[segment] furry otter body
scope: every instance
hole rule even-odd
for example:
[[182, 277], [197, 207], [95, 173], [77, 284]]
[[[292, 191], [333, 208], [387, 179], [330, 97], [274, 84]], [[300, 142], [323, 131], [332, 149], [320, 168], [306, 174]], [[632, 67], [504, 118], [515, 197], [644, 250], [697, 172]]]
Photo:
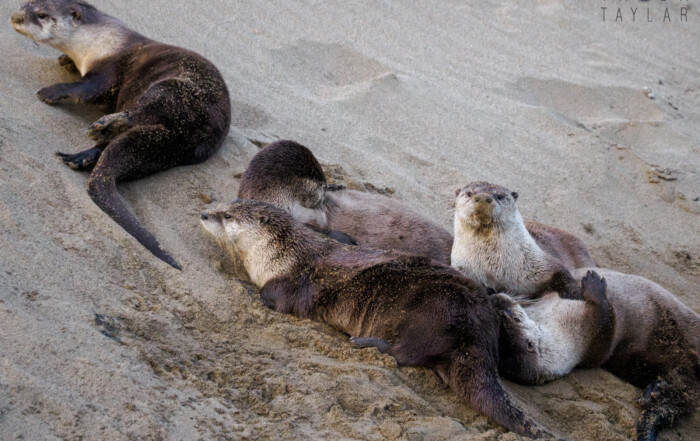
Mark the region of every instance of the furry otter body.
[[534, 222], [524, 223], [516, 206], [517, 194], [503, 187], [483, 182], [474, 182], [456, 191], [454, 227], [455, 236], [450, 263], [468, 277], [478, 281], [494, 290], [533, 297], [548, 291], [556, 291], [569, 298], [580, 298], [580, 289], [569, 271], [576, 268], [595, 265], [583, 243], [572, 235], [561, 230]]
[[[638, 440], [653, 440], [661, 429], [673, 425], [679, 418], [689, 414], [696, 408], [700, 399], [700, 316], [658, 285], [644, 278], [595, 268], [605, 278], [601, 280], [596, 273], [590, 272], [582, 279], [585, 301], [562, 299], [552, 292], [524, 308], [504, 294], [493, 295], [493, 302], [501, 312], [500, 369], [503, 374], [516, 381], [529, 384], [549, 381], [567, 374], [576, 366], [587, 367], [602, 366], [617, 376], [643, 389], [644, 393], [639, 401], [644, 410], [637, 426]], [[574, 277], [584, 276], [585, 268], [574, 271]]]
[[351, 335], [380, 338], [390, 342], [388, 351], [403, 366], [426, 366], [434, 369], [459, 397], [510, 430], [533, 437], [543, 432], [513, 404], [497, 378], [497, 361], [498, 319], [484, 289], [450, 268], [423, 257], [394, 252], [345, 245], [329, 239], [295, 221], [287, 212], [266, 203], [240, 200], [202, 214], [202, 223], [223, 247], [240, 256], [253, 282], [260, 288], [263, 302], [277, 311], [327, 323]]
[[350, 235], [359, 245], [388, 250], [398, 250], [429, 257], [444, 264], [449, 264], [452, 241], [452, 235], [439, 224], [416, 212], [407, 205], [383, 196], [345, 189], [341, 186], [329, 186], [319, 163], [310, 150], [294, 141], [278, 141], [262, 149], [252, 160], [241, 180], [239, 198], [268, 202], [290, 212], [297, 220], [323, 232], [337, 231]]
[[117, 191], [116, 185], [119, 181], [136, 179], [177, 166], [200, 163], [206, 159], [220, 146], [228, 131], [230, 123], [230, 103], [226, 85], [216, 67], [199, 55], [184, 49], [155, 42], [129, 29], [121, 21], [100, 12], [85, 2], [74, 0], [35, 0], [26, 4], [12, 18], [13, 27], [20, 33], [36, 41], [58, 49], [66, 54], [59, 59], [59, 63], [82, 75], [81, 81], [53, 85], [38, 91], [39, 98], [49, 104], [69, 102], [106, 105], [115, 112], [100, 119], [89, 128], [88, 135], [97, 142], [93, 148], [76, 154], [59, 154], [62, 160], [73, 169], [94, 169], [88, 183], [88, 192], [97, 205], [155, 255], [174, 267], [179, 268], [174, 258], [161, 248], [154, 236], [141, 225]]

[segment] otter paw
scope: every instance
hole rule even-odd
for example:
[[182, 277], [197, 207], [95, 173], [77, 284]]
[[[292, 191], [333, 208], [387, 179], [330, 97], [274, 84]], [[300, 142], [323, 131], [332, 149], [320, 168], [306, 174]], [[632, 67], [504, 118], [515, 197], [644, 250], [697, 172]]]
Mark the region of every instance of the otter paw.
[[43, 102], [50, 105], [59, 103], [68, 99], [69, 95], [65, 91], [61, 85], [53, 85], [42, 89], [36, 93], [37, 97]]
[[502, 313], [506, 313], [506, 310], [508, 315], [512, 315], [512, 312], [510, 310], [516, 303], [511, 297], [505, 294], [501, 293], [489, 295], [489, 300], [491, 304], [498, 312]]
[[584, 298], [586, 301], [590, 301], [596, 304], [602, 304], [607, 300], [606, 296], [607, 284], [605, 278], [601, 278], [598, 273], [589, 270], [586, 275], [582, 278], [581, 283]]
[[669, 384], [665, 380], [661, 379], [657, 379], [648, 385], [644, 390], [639, 398], [634, 401], [642, 408], [646, 408], [658, 401], [662, 397], [663, 391], [669, 388]]
[[133, 123], [126, 112], [121, 112], [112, 114], [106, 115], [91, 125], [87, 132], [87, 134], [90, 138], [99, 142], [107, 142], [113, 139], [117, 136], [133, 127]]
[[69, 56], [65, 55], [61, 55], [58, 59], [58, 64], [66, 69], [68, 72], [76, 74], [80, 72], [79, 71], [74, 62]]
[[103, 150], [102, 148], [93, 148], [88, 150], [74, 154], [68, 154], [57, 152], [56, 155], [67, 165], [72, 169], [77, 170], [85, 170], [94, 167], [98, 160]]

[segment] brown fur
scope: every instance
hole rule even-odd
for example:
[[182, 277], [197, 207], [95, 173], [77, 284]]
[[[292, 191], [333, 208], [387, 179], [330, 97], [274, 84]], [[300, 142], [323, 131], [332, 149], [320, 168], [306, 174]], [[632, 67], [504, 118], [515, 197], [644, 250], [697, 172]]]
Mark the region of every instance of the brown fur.
[[457, 191], [454, 225], [455, 238], [451, 258], [452, 264], [467, 276], [479, 281], [494, 290], [533, 297], [553, 289], [568, 298], [581, 298], [580, 288], [568, 270], [584, 265], [589, 267], [594, 264], [584, 244], [576, 237], [559, 229], [534, 222], [524, 223], [516, 205], [518, 194], [500, 186], [484, 182], [474, 182]]
[[203, 225], [228, 249], [234, 249], [243, 258], [246, 268], [261, 289], [262, 302], [277, 311], [327, 323], [350, 335], [361, 337], [376, 337], [388, 342], [388, 352], [403, 366], [424, 366], [434, 369], [459, 397], [503, 426], [518, 433], [533, 437], [544, 434], [537, 424], [525, 416], [511, 401], [497, 378], [497, 357], [498, 323], [496, 314], [484, 289], [447, 266], [441, 265], [427, 258], [389, 251], [343, 245], [305, 228], [284, 211], [266, 203], [240, 200], [203, 214]]
[[273, 204], [288, 211], [298, 220], [320, 231], [340, 231], [353, 238], [359, 245], [388, 250], [396, 250], [429, 257], [442, 263], [449, 264], [453, 237], [442, 226], [404, 204], [388, 197], [346, 189], [341, 186], [328, 186], [320, 165], [310, 150], [294, 141], [278, 141], [262, 149], [253, 159], [242, 177], [238, 197], [244, 199], [258, 200]]
[[[523, 308], [500, 294], [493, 300], [502, 317], [501, 352], [500, 371], [513, 380], [528, 383], [550, 380], [566, 374], [575, 366], [587, 367], [602, 366], [621, 378], [645, 390], [639, 402], [644, 410], [637, 426], [638, 440], [653, 440], [661, 429], [672, 426], [680, 418], [694, 412], [700, 399], [700, 316], [659, 285], [641, 277], [623, 274], [608, 270], [595, 269], [606, 278], [602, 279], [594, 272], [590, 272], [582, 279], [585, 302], [550, 296]], [[579, 269], [573, 274], [579, 278], [587, 270]]]
[[103, 104], [112, 112], [93, 124], [87, 132], [96, 142], [95, 147], [76, 154], [58, 153], [64, 163], [77, 170], [93, 169], [88, 185], [88, 192], [95, 203], [115, 221], [155, 255], [175, 268], [180, 268], [173, 257], [162, 248], [154, 236], [141, 225], [117, 190], [117, 182], [136, 179], [177, 166], [200, 163], [212, 155], [222, 143], [230, 127], [230, 103], [227, 87], [217, 68], [200, 55], [184, 49], [156, 42], [133, 31], [120, 21], [101, 12], [85, 2], [74, 0], [35, 0], [25, 4], [12, 18], [12, 24], [18, 32], [40, 43], [53, 47], [65, 53], [59, 60], [59, 64], [74, 72], [79, 70], [83, 77], [77, 82], [55, 84], [38, 91], [38, 97], [48, 104], [70, 103]]

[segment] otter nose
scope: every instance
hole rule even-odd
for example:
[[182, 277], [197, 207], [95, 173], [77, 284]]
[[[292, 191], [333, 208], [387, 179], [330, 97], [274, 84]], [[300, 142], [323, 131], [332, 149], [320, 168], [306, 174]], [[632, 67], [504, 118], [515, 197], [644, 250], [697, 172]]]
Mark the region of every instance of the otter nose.
[[24, 23], [25, 21], [25, 17], [24, 13], [20, 12], [17, 12], [11, 16], [11, 23], [16, 25], [20, 25]]
[[209, 219], [209, 215], [206, 211], [201, 213], [201, 219], [206, 221], [207, 220]]
[[486, 203], [490, 204], [493, 200], [492, 196], [485, 194], [482, 194], [475, 196], [474, 199], [476, 203], [483, 201]]

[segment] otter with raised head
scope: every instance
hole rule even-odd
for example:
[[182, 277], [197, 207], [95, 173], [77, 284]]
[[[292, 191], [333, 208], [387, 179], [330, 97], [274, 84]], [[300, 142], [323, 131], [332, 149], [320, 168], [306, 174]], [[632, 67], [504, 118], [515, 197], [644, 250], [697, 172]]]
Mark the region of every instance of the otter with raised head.
[[513, 381], [528, 384], [540, 384], [566, 375], [576, 367], [603, 367], [619, 377], [643, 389], [642, 397], [638, 401], [643, 411], [637, 426], [637, 439], [647, 441], [655, 440], [660, 430], [673, 426], [679, 419], [692, 413], [700, 401], [700, 316], [660, 286], [642, 277], [596, 268], [595, 272], [584, 269], [574, 270], [573, 277], [582, 277], [582, 287], [585, 301], [562, 299], [555, 293], [548, 293], [538, 300], [522, 305], [505, 294], [496, 294], [490, 299], [501, 315], [500, 358], [499, 369], [502, 374]]
[[88, 134], [96, 143], [95, 147], [76, 154], [57, 153], [64, 163], [76, 170], [93, 169], [88, 185], [88, 193], [97, 205], [152, 253], [175, 268], [180, 268], [174, 258], [161, 248], [155, 237], [141, 225], [117, 190], [116, 182], [136, 179], [177, 166], [200, 163], [212, 155], [222, 143], [229, 129], [231, 109], [227, 87], [217, 68], [202, 56], [187, 50], [153, 41], [128, 28], [124, 23], [99, 11], [84, 1], [70, 0], [31, 0], [10, 18], [12, 25], [17, 32], [37, 42], [54, 48], [64, 53], [59, 59], [59, 64], [83, 76], [78, 82], [55, 84], [40, 90], [36, 95], [47, 104], [67, 103], [103, 104], [114, 112], [103, 117], [89, 127]]
[[424, 366], [434, 369], [459, 397], [509, 430], [532, 437], [547, 433], [512, 403], [497, 377], [499, 322], [485, 290], [453, 269], [425, 257], [342, 244], [304, 226], [284, 210], [263, 202], [239, 200], [202, 213], [202, 225], [224, 248], [239, 255], [251, 279], [260, 289], [262, 301], [273, 310], [327, 323], [358, 338], [381, 339], [387, 342], [389, 352], [401, 366]]
[[439, 262], [449, 265], [452, 242], [452, 235], [438, 223], [417, 212], [407, 205], [387, 197], [347, 189], [339, 185], [329, 185], [318, 161], [309, 149], [293, 141], [283, 140], [268, 145], [252, 159], [241, 179], [238, 197], [267, 202], [284, 209], [293, 215], [295, 219], [317, 230], [337, 238], [341, 232], [352, 238], [360, 245], [387, 250], [396, 250], [429, 257]]
[[516, 205], [518, 194], [504, 187], [484, 182], [474, 182], [456, 191], [454, 226], [455, 237], [451, 253], [451, 264], [468, 277], [480, 282], [497, 292], [504, 291], [514, 294], [532, 297], [548, 291], [555, 291], [568, 298], [581, 298], [580, 288], [570, 273], [572, 269], [595, 265], [585, 246], [578, 238], [564, 231], [534, 222], [524, 223]]

